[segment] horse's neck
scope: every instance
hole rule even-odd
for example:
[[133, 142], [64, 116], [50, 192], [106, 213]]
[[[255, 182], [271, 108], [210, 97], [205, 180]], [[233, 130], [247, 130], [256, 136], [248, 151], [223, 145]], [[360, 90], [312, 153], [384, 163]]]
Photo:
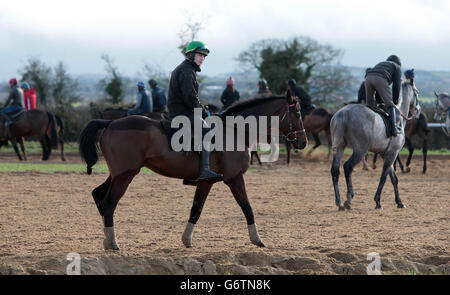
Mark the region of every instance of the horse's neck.
[[408, 115], [410, 106], [411, 99], [413, 99], [412, 96], [416, 95], [413, 88], [410, 84], [406, 83], [404, 83], [402, 89], [402, 100], [401, 100], [399, 108], [403, 115]]

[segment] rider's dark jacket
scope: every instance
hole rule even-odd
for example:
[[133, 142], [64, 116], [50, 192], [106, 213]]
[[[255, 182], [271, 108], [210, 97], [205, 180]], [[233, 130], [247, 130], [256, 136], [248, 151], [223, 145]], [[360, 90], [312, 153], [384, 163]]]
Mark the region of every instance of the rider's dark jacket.
[[223, 92], [220, 99], [223, 105], [223, 108], [227, 108], [228, 107], [234, 103], [239, 100], [240, 96], [239, 92], [236, 90], [233, 91], [233, 89], [231, 86], [227, 86], [225, 90]]
[[199, 99], [197, 78], [195, 73], [201, 71], [200, 67], [192, 61], [186, 58], [180, 65], [176, 67], [174, 71], [172, 72], [169, 84], [168, 97], [168, 104], [169, 116], [172, 118], [179, 115], [193, 114], [195, 108], [204, 108]]
[[167, 101], [166, 97], [164, 93], [164, 89], [161, 88], [156, 86], [156, 87], [151, 89], [152, 98], [153, 102], [153, 112], [161, 112], [165, 111], [167, 103]]
[[370, 74], [375, 74], [380, 76], [386, 79], [389, 86], [392, 82], [392, 100], [397, 104], [400, 92], [401, 80], [401, 75], [402, 75], [400, 66], [393, 62], [388, 61], [384, 61], [379, 63], [374, 67], [366, 71], [366, 76]]
[[13, 105], [20, 106], [18, 107], [23, 107], [22, 101], [23, 103], [24, 99], [24, 95], [22, 89], [20, 88], [16, 85], [17, 86], [12, 87], [10, 91], [9, 96], [4, 106]]

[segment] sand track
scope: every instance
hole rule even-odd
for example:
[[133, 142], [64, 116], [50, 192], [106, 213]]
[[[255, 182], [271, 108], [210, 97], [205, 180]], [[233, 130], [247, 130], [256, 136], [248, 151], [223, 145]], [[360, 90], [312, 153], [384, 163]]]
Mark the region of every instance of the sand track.
[[[207, 200], [193, 237], [193, 248], [186, 249], [180, 241], [191, 207], [195, 187], [183, 186], [180, 180], [166, 178], [156, 174], [142, 173], [137, 176], [120, 202], [115, 214], [116, 236], [121, 251], [112, 253], [102, 249], [103, 234], [101, 220], [90, 194], [91, 190], [106, 179], [106, 173], [95, 173], [90, 176], [80, 173], [0, 172], [0, 274], [65, 274], [68, 253], [77, 252], [82, 256], [81, 273], [86, 274], [313, 274], [366, 274], [368, 252], [378, 252], [381, 257], [383, 273], [407, 274], [424, 273], [450, 274], [450, 204], [450, 157], [430, 156], [427, 174], [421, 175], [421, 156], [414, 157], [411, 174], [398, 174], [400, 195], [407, 209], [396, 209], [392, 185], [387, 180], [382, 196], [383, 211], [374, 210], [373, 196], [377, 187], [380, 170], [363, 171], [360, 164], [355, 168], [354, 177], [355, 200], [351, 211], [339, 212], [335, 205], [330, 173], [330, 163], [317, 157], [307, 160], [294, 156], [292, 167], [285, 167], [283, 159], [273, 165], [260, 167], [254, 166], [246, 174], [247, 189], [261, 237], [267, 248], [258, 248], [250, 243], [244, 216], [225, 184], [215, 184]], [[345, 179], [342, 171], [340, 182], [341, 193], [345, 196]], [[74, 155], [68, 157], [70, 162], [79, 162], [79, 158]], [[38, 161], [40, 155], [30, 155], [30, 161]]]

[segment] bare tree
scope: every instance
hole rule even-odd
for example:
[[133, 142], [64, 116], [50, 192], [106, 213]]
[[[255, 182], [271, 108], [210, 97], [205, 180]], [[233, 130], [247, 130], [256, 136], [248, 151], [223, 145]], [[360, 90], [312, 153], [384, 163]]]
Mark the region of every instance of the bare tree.
[[179, 40], [179, 44], [178, 48], [184, 57], [185, 51], [189, 42], [193, 41], [193, 40], [197, 39], [199, 32], [205, 29], [209, 17], [207, 16], [194, 17], [191, 13], [185, 12], [186, 21], [185, 22], [180, 29], [178, 36]]
[[105, 68], [109, 77], [101, 81], [105, 88], [106, 93], [110, 96], [110, 102], [114, 104], [122, 103], [124, 97], [123, 84], [122, 78], [118, 72], [118, 68], [115, 64], [113, 59], [107, 54], [102, 54], [101, 58], [105, 63]]
[[72, 104], [81, 100], [79, 93], [79, 86], [77, 81], [72, 79], [70, 75], [68, 74], [67, 69], [64, 63], [61, 60], [54, 69], [54, 73], [55, 75], [52, 87], [53, 100], [56, 106], [63, 108], [70, 108]]
[[29, 83], [36, 90], [37, 100], [37, 104], [47, 105], [49, 102], [49, 98], [52, 85], [52, 68], [48, 66], [37, 57], [32, 57], [27, 60], [27, 64], [19, 72], [22, 76], [21, 81], [25, 81]]

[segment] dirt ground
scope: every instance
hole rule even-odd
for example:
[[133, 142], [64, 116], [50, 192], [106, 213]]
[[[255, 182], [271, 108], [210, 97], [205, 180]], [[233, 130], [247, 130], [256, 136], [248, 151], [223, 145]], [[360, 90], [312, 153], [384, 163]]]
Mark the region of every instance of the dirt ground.
[[[306, 160], [294, 153], [291, 166], [287, 168], [283, 158], [273, 165], [253, 166], [246, 174], [247, 190], [261, 238], [267, 247], [259, 248], [250, 243], [244, 216], [227, 187], [222, 182], [214, 186], [207, 200], [193, 236], [193, 248], [185, 248], [180, 239], [189, 216], [195, 187], [181, 185], [181, 180], [168, 178], [152, 173], [142, 173], [137, 176], [120, 202], [115, 214], [116, 239], [121, 251], [106, 253], [103, 249], [103, 225], [89, 192], [107, 178], [107, 173], [82, 174], [78, 173], [6, 172], [0, 174], [0, 274], [64, 274], [68, 265], [67, 254], [73, 252], [81, 254], [81, 274], [366, 274], [366, 267], [372, 262], [366, 259], [369, 253], [378, 252], [381, 258], [381, 270], [383, 274], [450, 274], [450, 156], [430, 156], [426, 175], [421, 174], [421, 155], [414, 156], [409, 175], [398, 172], [400, 195], [407, 209], [396, 209], [392, 184], [387, 180], [382, 196], [383, 210], [375, 210], [373, 198], [378, 182], [380, 169], [365, 171], [358, 164], [353, 175], [355, 194], [352, 211], [339, 212], [334, 204], [334, 196], [330, 173], [330, 162], [320, 154]], [[345, 179], [341, 168], [340, 188], [345, 198]], [[14, 155], [1, 155], [1, 161], [14, 161]], [[68, 155], [69, 162], [80, 162], [78, 155]], [[39, 162], [40, 155], [31, 155], [29, 162]], [[60, 162], [54, 155], [51, 162]]]

